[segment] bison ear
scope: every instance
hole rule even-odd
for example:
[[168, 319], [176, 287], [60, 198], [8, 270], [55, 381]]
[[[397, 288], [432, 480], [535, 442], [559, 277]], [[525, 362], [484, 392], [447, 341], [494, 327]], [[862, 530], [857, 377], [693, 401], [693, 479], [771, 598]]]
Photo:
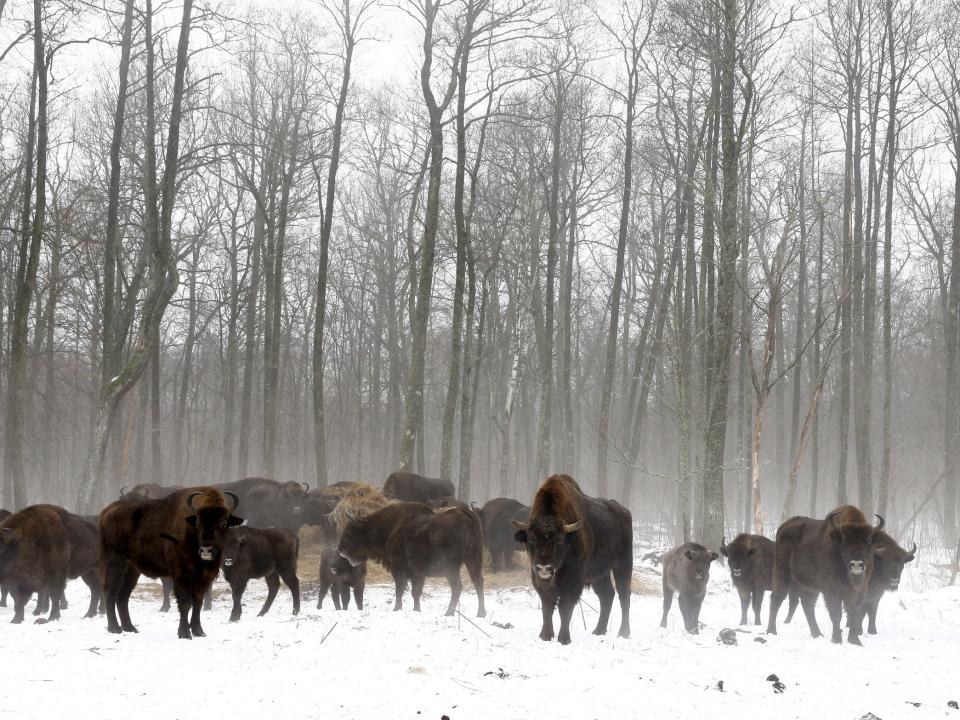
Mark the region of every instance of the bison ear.
[[693, 558], [693, 554], [692, 550], [689, 549], [684, 552], [686, 558], [692, 560]]
[[521, 521], [520, 520], [512, 519], [511, 522], [512, 525], [519, 530], [524, 532], [528, 530], [530, 526], [530, 523]]
[[190, 515], [185, 518], [186, 523], [191, 526], [196, 527], [197, 523], [197, 519], [196, 515]]
[[714, 552], [711, 552], [711, 562], [718, 559], [718, 553]]
[[527, 541], [527, 534], [526, 530], [521, 530], [516, 531], [514, 538], [518, 543], [525, 544]]
[[836, 529], [832, 529], [830, 532], [830, 537], [834, 540], [840, 540], [841, 536], [841, 535], [840, 531]]
[[0, 542], [11, 546], [16, 545], [18, 540], [15, 529], [11, 528], [0, 528]]
[[874, 555], [882, 559], [889, 549], [884, 545], [874, 547]]
[[752, 547], [750, 547], [747, 551], [746, 555], [749, 557], [750, 556], [754, 555], [756, 551], [756, 548]]
[[241, 525], [245, 522], [244, 518], [239, 517], [232, 514], [228, 519], [227, 524], [228, 522], [228, 527], [236, 527]]

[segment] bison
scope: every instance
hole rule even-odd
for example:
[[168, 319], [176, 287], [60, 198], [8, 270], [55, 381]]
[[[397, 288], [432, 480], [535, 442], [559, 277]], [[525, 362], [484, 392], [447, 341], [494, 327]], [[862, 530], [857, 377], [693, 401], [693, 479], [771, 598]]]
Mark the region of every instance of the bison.
[[478, 618], [485, 615], [482, 567], [482, 530], [476, 513], [457, 508], [435, 513], [427, 504], [401, 501], [393, 503], [366, 516], [350, 520], [343, 530], [337, 550], [355, 568], [368, 558], [378, 561], [393, 575], [396, 595], [394, 611], [402, 609], [402, 597], [409, 578], [415, 611], [420, 611], [420, 600], [426, 576], [444, 575], [451, 586], [451, 599], [445, 615], [454, 615], [462, 589], [460, 566], [465, 565], [478, 595]]
[[244, 508], [247, 525], [251, 527], [282, 527], [296, 532], [303, 523], [302, 517], [306, 493], [310, 486], [290, 481], [283, 483], [266, 478], [250, 477], [239, 481], [213, 486], [222, 491], [235, 493]]
[[797, 592], [813, 638], [822, 636], [813, 611], [817, 595], [822, 593], [832, 624], [832, 641], [839, 644], [842, 640], [841, 622], [843, 606], [847, 608], [850, 618], [848, 642], [859, 645], [860, 616], [873, 568], [875, 533], [883, 528], [883, 518], [878, 516], [878, 525], [872, 526], [859, 509], [848, 505], [832, 510], [823, 521], [799, 516], [785, 521], [777, 531], [773, 583], [767, 632], [775, 635], [777, 614], [783, 601], [791, 591]]
[[570, 619], [585, 585], [591, 585], [600, 599], [600, 615], [593, 634], [605, 635], [614, 596], [614, 585], [621, 604], [620, 637], [628, 638], [630, 633], [629, 614], [633, 559], [632, 546], [632, 520], [630, 512], [616, 501], [585, 496], [574, 479], [567, 475], [552, 475], [537, 490], [528, 520], [511, 520], [516, 529], [515, 540], [525, 545], [531, 564], [531, 580], [541, 600], [543, 620], [540, 638], [548, 642], [554, 637], [553, 612], [559, 606], [560, 620], [559, 643], [570, 643]]
[[320, 609], [329, 589], [336, 610], [347, 610], [350, 602], [350, 589], [352, 588], [358, 610], [363, 608], [363, 598], [367, 569], [366, 561], [360, 562], [357, 566], [353, 566], [346, 558], [342, 557], [334, 547], [327, 547], [322, 551], [319, 572], [319, 588], [317, 608]]
[[9, 516], [0, 523], [0, 581], [7, 585], [14, 600], [15, 612], [12, 623], [23, 622], [25, 605], [33, 593], [38, 593], [40, 605], [45, 594], [49, 599], [50, 621], [59, 620], [64, 590], [68, 577], [82, 575], [91, 589], [91, 609], [88, 616], [95, 614], [99, 597], [99, 585], [97, 581], [95, 561], [91, 564], [87, 548], [87, 529], [80, 518], [56, 506], [42, 504], [30, 506]]
[[457, 495], [451, 480], [428, 478], [408, 471], [396, 471], [389, 475], [383, 486], [383, 494], [389, 498], [412, 502], [429, 503], [430, 501]]
[[515, 538], [515, 529], [512, 524], [513, 520], [526, 521], [530, 514], [530, 507], [510, 498], [500, 497], [488, 501], [479, 511], [483, 529], [484, 542], [490, 554], [494, 571], [501, 570], [509, 570], [514, 568], [514, 551], [521, 549]]
[[744, 533], [739, 535], [728, 546], [722, 538], [720, 551], [727, 559], [731, 574], [732, 581], [738, 592], [741, 602], [741, 626], [748, 623], [747, 610], [752, 601], [755, 625], [761, 625], [760, 614], [765, 591], [772, 590], [773, 567], [775, 552], [775, 543], [766, 537]]
[[293, 598], [293, 615], [299, 614], [300, 605], [300, 589], [297, 574], [297, 561], [299, 550], [299, 540], [293, 532], [282, 528], [267, 528], [237, 527], [229, 531], [223, 553], [223, 575], [231, 587], [233, 603], [230, 622], [239, 621], [242, 610], [242, 597], [248, 581], [253, 578], [265, 578], [268, 588], [267, 599], [257, 616], [263, 616], [268, 612], [279, 590], [281, 578], [290, 590]]
[[706, 590], [711, 562], [718, 558], [718, 554], [697, 543], [687, 542], [669, 551], [663, 558], [663, 612], [660, 625], [665, 628], [674, 593], [678, 593], [678, 602], [686, 631], [692, 634], [699, 634], [699, 616]]
[[[9, 591], [7, 585], [0, 581], [0, 607], [7, 607], [7, 598]], [[0, 509], [0, 522], [12, 514], [11, 511], [4, 509]]]
[[219, 571], [229, 528], [240, 525], [244, 520], [233, 513], [240, 502], [235, 493], [210, 487], [185, 488], [159, 500], [118, 500], [107, 506], [99, 516], [100, 557], [109, 633], [137, 632], [129, 613], [129, 598], [141, 574], [151, 577], [171, 577], [180, 615], [178, 635], [182, 640], [205, 635], [199, 618], [203, 599]]

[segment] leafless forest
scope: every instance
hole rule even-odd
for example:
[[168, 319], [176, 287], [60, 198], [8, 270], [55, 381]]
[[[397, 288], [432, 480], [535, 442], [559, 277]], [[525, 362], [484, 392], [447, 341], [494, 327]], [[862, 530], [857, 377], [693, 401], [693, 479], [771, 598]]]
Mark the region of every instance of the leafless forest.
[[0, 0], [0, 429], [3, 463], [0, 504], [15, 508], [45, 500], [90, 513], [135, 483], [198, 484], [258, 475], [319, 485], [340, 480], [381, 481], [400, 465], [453, 480], [462, 500], [529, 496], [548, 472], [568, 472], [591, 494], [619, 498], [641, 520], [714, 544], [738, 528], [772, 532], [783, 516], [823, 513], [845, 500], [885, 516], [900, 536], [947, 548], [956, 547], [960, 444], [960, 5], [956, 0], [615, 0], [585, 3], [550, 0], [320, 0], [310, 3], [168, 0]]

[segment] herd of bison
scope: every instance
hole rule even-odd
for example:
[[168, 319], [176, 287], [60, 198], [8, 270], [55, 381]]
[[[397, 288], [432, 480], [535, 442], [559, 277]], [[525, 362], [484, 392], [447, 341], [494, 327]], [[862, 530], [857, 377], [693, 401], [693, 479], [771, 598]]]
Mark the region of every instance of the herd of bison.
[[[242, 594], [250, 578], [265, 578], [269, 591], [260, 615], [268, 611], [283, 581], [292, 593], [294, 614], [300, 612], [297, 530], [303, 525], [321, 526], [326, 543], [320, 558], [318, 609], [329, 592], [337, 610], [347, 610], [352, 592], [356, 607], [362, 608], [367, 560], [375, 560], [393, 575], [396, 591], [395, 610], [400, 610], [408, 582], [417, 612], [426, 577], [445, 576], [452, 591], [446, 615], [455, 614], [462, 588], [460, 569], [465, 565], [478, 597], [478, 616], [485, 616], [482, 562], [484, 546], [489, 551], [494, 572], [511, 567], [515, 549], [527, 549], [532, 583], [540, 598], [543, 618], [540, 639], [554, 639], [553, 610], [560, 609], [559, 643], [570, 643], [570, 619], [586, 585], [591, 586], [601, 602], [595, 634], [605, 634], [615, 594], [621, 606], [619, 636], [629, 638], [631, 583], [633, 568], [633, 526], [630, 512], [614, 500], [588, 497], [570, 475], [553, 475], [541, 484], [530, 507], [508, 497], [492, 499], [481, 508], [456, 501], [452, 483], [399, 471], [388, 476], [382, 494], [392, 501], [372, 512], [350, 514], [342, 527], [331, 522], [334, 511], [354, 482], [318, 489], [253, 477], [232, 483], [187, 488], [142, 484], [124, 491], [97, 516], [80, 516], [46, 503], [11, 512], [0, 510], [0, 606], [12, 595], [15, 623], [23, 622], [26, 603], [37, 594], [35, 616], [49, 612], [49, 621], [60, 618], [67, 579], [81, 577], [91, 592], [86, 618], [105, 612], [110, 633], [136, 632], [128, 602], [141, 574], [163, 580], [165, 611], [173, 593], [179, 609], [179, 638], [204, 635], [200, 614], [216, 576], [222, 571], [233, 592], [232, 622], [240, 619]], [[789, 599], [788, 623], [799, 603], [814, 637], [821, 635], [813, 610], [817, 597], [822, 594], [832, 623], [832, 641], [840, 643], [843, 610], [847, 612], [848, 642], [859, 644], [864, 614], [868, 619], [868, 633], [876, 633], [877, 606], [885, 591], [897, 589], [904, 565], [915, 558], [916, 545], [908, 552], [883, 530], [883, 517], [872, 525], [858, 508], [843, 505], [821, 519], [794, 517], [781, 524], [774, 540], [746, 533], [720, 545], [741, 601], [741, 624], [747, 624], [750, 604], [758, 626], [764, 592], [771, 591], [768, 632], [775, 633], [777, 616], [784, 599]], [[686, 630], [696, 634], [711, 565], [719, 554], [689, 541], [663, 555], [663, 627], [676, 594]]]

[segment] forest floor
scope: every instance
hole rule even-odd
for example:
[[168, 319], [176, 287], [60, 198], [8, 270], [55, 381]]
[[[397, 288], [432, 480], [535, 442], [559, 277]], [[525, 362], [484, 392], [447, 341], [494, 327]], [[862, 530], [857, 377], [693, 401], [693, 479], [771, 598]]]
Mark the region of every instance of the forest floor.
[[[717, 641], [722, 628], [738, 629], [739, 603], [724, 566], [714, 566], [697, 637], [684, 633], [676, 602], [665, 630], [659, 627], [662, 604], [657, 566], [638, 562], [631, 612], [632, 638], [616, 638], [621, 615], [615, 602], [608, 636], [592, 636], [597, 600], [590, 590], [575, 615], [570, 646], [539, 641], [540, 606], [524, 572], [487, 576], [487, 618], [476, 619], [476, 597], [468, 580], [459, 606], [464, 616], [443, 617], [449, 594], [444, 582], [427, 583], [421, 613], [414, 613], [408, 593], [403, 612], [393, 613], [393, 587], [381, 570], [371, 572], [364, 611], [335, 612], [328, 597], [322, 610], [316, 610], [316, 564], [307, 552], [301, 562], [303, 605], [300, 616], [291, 616], [291, 596], [284, 586], [268, 616], [256, 617], [266, 591], [263, 581], [250, 582], [240, 623], [229, 624], [228, 587], [219, 579], [213, 611], [203, 615], [207, 637], [184, 642], [176, 639], [177, 613], [159, 614], [159, 583], [141, 581], [130, 608], [139, 635], [108, 635], [103, 618], [82, 620], [89, 596], [85, 585], [75, 580], [66, 588], [70, 606], [58, 623], [9, 625], [12, 608], [0, 608], [0, 717], [145, 718], [372, 718], [449, 720], [517, 718], [760, 718], [901, 719], [960, 716], [948, 703], [960, 700], [957, 649], [960, 645], [960, 587], [928, 587], [920, 572], [905, 574], [902, 592], [883, 598], [878, 623], [880, 635], [863, 637], [864, 648], [810, 638], [801, 612], [791, 625], [781, 625], [779, 636], [767, 636], [753, 625], [742, 628], [733, 647]], [[817, 609], [821, 627], [830, 632], [822, 602]], [[779, 692], [770, 675], [784, 685]]]

